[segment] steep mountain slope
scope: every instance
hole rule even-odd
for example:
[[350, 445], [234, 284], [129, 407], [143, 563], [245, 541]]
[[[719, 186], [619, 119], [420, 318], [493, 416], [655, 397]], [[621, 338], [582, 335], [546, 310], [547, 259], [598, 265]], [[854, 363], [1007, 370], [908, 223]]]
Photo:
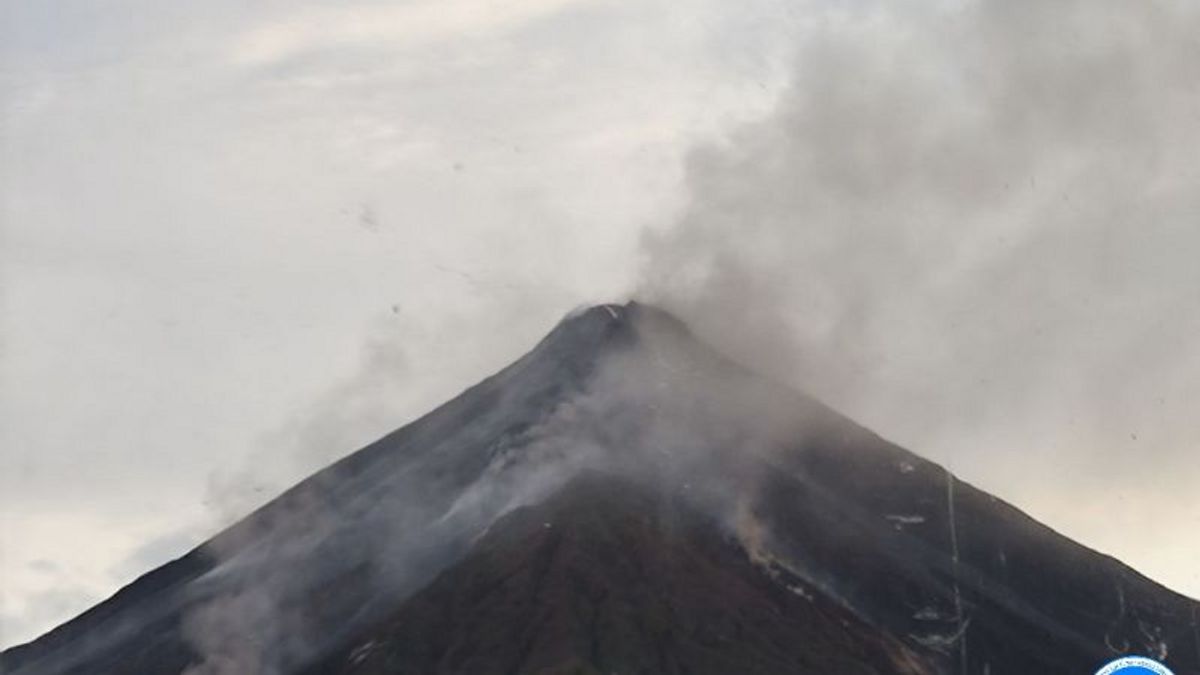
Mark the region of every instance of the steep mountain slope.
[[28, 645], [0, 654], [0, 673], [38, 674], [426, 673], [711, 672], [1047, 673], [1090, 672], [1114, 654], [1143, 653], [1164, 658], [1177, 673], [1200, 673], [1197, 603], [1164, 589], [1117, 562], [1071, 542], [938, 467], [866, 431], [818, 402], [729, 362], [695, 339], [683, 324], [659, 310], [634, 304], [598, 306], [568, 317], [528, 355], [423, 418], [318, 473], [186, 556], [141, 578], [102, 604]]
[[596, 473], [585, 473], [544, 503], [517, 510], [494, 525], [465, 559], [451, 567], [355, 644], [333, 655], [311, 672], [362, 675], [399, 672], [496, 674], [518, 672], [541, 673], [718, 674], [729, 673], [838, 673], [919, 672], [915, 655], [898, 641], [880, 634], [841, 606], [800, 585], [783, 584], [764, 573], [739, 544], [681, 498], [664, 496], [655, 486]]

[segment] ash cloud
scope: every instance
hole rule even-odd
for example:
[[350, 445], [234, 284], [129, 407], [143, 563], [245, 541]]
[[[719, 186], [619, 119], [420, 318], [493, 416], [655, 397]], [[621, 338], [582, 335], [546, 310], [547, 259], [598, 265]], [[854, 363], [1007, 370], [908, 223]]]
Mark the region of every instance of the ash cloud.
[[[1039, 468], [1060, 477], [1083, 456], [1092, 464], [1067, 480], [1109, 486], [1127, 469], [1132, 483], [1166, 474], [1175, 495], [1197, 494], [1191, 416], [1199, 399], [1200, 351], [1191, 337], [1200, 326], [1200, 270], [1192, 260], [1200, 246], [1197, 148], [1200, 144], [1200, 9], [1183, 2], [980, 0], [949, 3], [871, 3], [826, 11], [799, 47], [792, 79], [771, 114], [691, 153], [687, 165], [688, 203], [675, 223], [645, 235], [640, 296], [682, 315], [706, 338], [739, 359], [818, 395], [893, 438], [952, 464], [1004, 494], [1015, 495], [1010, 482], [1026, 471], [1006, 450], [1029, 451]], [[1132, 508], [1158, 509], [1158, 501]]]

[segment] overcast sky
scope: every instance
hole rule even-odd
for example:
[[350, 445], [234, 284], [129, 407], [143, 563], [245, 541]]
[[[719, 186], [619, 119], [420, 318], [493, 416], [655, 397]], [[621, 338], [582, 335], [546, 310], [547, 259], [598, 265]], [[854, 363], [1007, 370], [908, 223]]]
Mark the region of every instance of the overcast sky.
[[[1200, 399], [1200, 309], [1193, 162], [1161, 151], [1152, 182], [1135, 171], [1091, 176], [1063, 171], [1063, 158], [1105, 161], [1195, 142], [1189, 132], [1130, 137], [1093, 157], [1079, 150], [1126, 128], [1100, 121], [1058, 144], [1077, 110], [1021, 133], [932, 112], [938, 105], [1057, 100], [1016, 65], [1000, 99], [928, 74], [974, 44], [968, 30], [903, 62], [933, 21], [960, 15], [983, 27], [1014, 20], [956, 2], [900, 3], [886, 13], [864, 2], [672, 0], [474, 0], [207, 2], [0, 0], [0, 282], [0, 646], [24, 641], [79, 612], [320, 466], [433, 407], [523, 353], [565, 312], [580, 304], [656, 293], [746, 360], [768, 353], [785, 377], [1086, 544], [1118, 557], [1177, 590], [1200, 597], [1200, 471], [1193, 428]], [[1153, 22], [1118, 41], [1119, 56], [1144, 53], [1129, 88], [1103, 92], [1173, 111], [1171, 119], [1133, 117], [1172, 130], [1197, 127], [1198, 99], [1170, 66], [1185, 55], [1179, 35], [1158, 35]], [[1022, 190], [1040, 187], [1082, 199], [1120, 191], [1101, 213], [1051, 211], [1027, 197], [999, 200], [983, 193], [1002, 171]], [[857, 289], [834, 318], [839, 339], [778, 316], [813, 315], [812, 298], [789, 291], [823, 283]], [[902, 156], [938, 165], [894, 190], [872, 190], [874, 159]], [[1035, 16], [1034, 4], [1012, 3], [1028, 20], [978, 34], [995, 42], [962, 61], [986, 70]], [[662, 281], [646, 267], [696, 266], [697, 260], [736, 272], [734, 283]], [[710, 317], [745, 298], [737, 326], [769, 314], [759, 343], [730, 341]], [[923, 132], [914, 152], [897, 150], [899, 122], [856, 120], [854, 110], [888, 108]], [[857, 99], [813, 81], [814, 62], [831, 72], [871, 73]], [[869, 161], [827, 165], [861, 179], [832, 178], [793, 158], [818, 153], [862, 157], [864, 133]], [[1014, 156], [954, 154], [964, 137], [1017, 141]], [[1078, 97], [1109, 70], [1051, 69]], [[833, 110], [858, 140], [841, 145], [838, 126], [810, 124], [811, 113]], [[924, 134], [923, 113], [967, 135]], [[782, 212], [827, 228], [775, 228]], [[827, 204], [836, 194], [867, 205], [850, 215]], [[779, 196], [805, 184], [824, 206]], [[956, 244], [950, 265], [928, 247], [949, 237]], [[941, 180], [966, 168], [983, 168], [981, 181]], [[952, 219], [977, 219], [964, 234], [938, 226]], [[813, 94], [830, 94], [838, 107], [813, 106]], [[831, 240], [847, 219], [868, 224]], [[907, 246], [922, 252], [876, 266]], [[902, 210], [912, 198], [930, 206], [925, 213]], [[917, 291], [901, 296], [884, 292], [910, 282]], [[812, 350], [794, 364], [778, 353]], [[913, 172], [903, 161], [880, 169]]]

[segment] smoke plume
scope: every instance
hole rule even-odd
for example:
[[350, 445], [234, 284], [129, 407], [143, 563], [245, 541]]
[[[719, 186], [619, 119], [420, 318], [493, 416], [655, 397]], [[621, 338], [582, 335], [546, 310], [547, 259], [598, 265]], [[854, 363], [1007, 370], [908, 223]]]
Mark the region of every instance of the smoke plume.
[[[1042, 422], [1076, 447], [1112, 453], [1116, 446], [1086, 443], [1126, 435], [1131, 424], [1154, 441], [1160, 458], [1183, 454], [1183, 428], [1151, 421], [1185, 419], [1172, 411], [1196, 400], [1200, 356], [1189, 338], [1200, 325], [1194, 298], [1200, 275], [1187, 254], [1200, 239], [1188, 222], [1197, 209], [1194, 150], [1199, 140], [1200, 13], [1173, 3], [985, 1], [937, 5], [862, 6], [825, 13], [797, 53], [794, 78], [771, 115], [691, 154], [687, 168], [690, 201], [676, 224], [645, 236], [642, 296], [683, 316], [702, 336], [741, 361], [828, 399], [903, 441], [931, 449], [963, 429], [982, 429], [980, 446], [1010, 445], [999, 429], [1014, 416], [1033, 426], [1028, 435], [1046, 440]], [[753, 491], [754, 475], [736, 475], [740, 460], [712, 448], [767, 449], [804, 433], [806, 421], [787, 417], [798, 408], [777, 397], [745, 394], [723, 374], [718, 381], [693, 381], [688, 365], [651, 362], [610, 364], [588, 387], [551, 410], [533, 409], [531, 401], [503, 401], [493, 419], [461, 432], [462, 455], [488, 458], [476, 475], [444, 488], [457, 498], [441, 504], [399, 470], [362, 494], [330, 496], [293, 519], [323, 539], [358, 545], [365, 531], [392, 542], [369, 554], [371, 583], [387, 596], [403, 595], [460, 552], [500, 514], [537, 501], [585, 469], [620, 471], [629, 467], [689, 491], [760, 556], [763, 532], [737, 495]], [[197, 674], [289, 663], [297, 654], [224, 653], [226, 617], [262, 604], [274, 613], [299, 591], [289, 587], [227, 597], [189, 624], [206, 659]], [[302, 556], [269, 547], [291, 538], [255, 531], [278, 567]], [[690, 400], [677, 391], [713, 392], [705, 409], [673, 409]], [[530, 427], [496, 434], [497, 419], [536, 419]], [[305, 570], [304, 577], [337, 578], [357, 570]], [[1163, 398], [1153, 418], [1138, 401]], [[378, 561], [405, 561], [393, 569]]]
[[[873, 3], [825, 12], [798, 50], [793, 78], [770, 115], [691, 153], [686, 170], [690, 201], [675, 224], [645, 236], [641, 295], [687, 318], [699, 333], [739, 359], [818, 394], [902, 441], [938, 452], [963, 429], [993, 434], [996, 445], [1018, 445], [1036, 437], [1046, 449], [1106, 445], [1138, 435], [1171, 459], [1182, 459], [1189, 433], [1181, 424], [1197, 401], [1200, 353], [1191, 337], [1200, 326], [1195, 294], [1200, 272], [1190, 259], [1199, 244], [1196, 147], [1200, 147], [1200, 11], [1185, 2], [980, 0], [962, 3]], [[1029, 423], [1024, 432], [1000, 430], [1015, 418]]]

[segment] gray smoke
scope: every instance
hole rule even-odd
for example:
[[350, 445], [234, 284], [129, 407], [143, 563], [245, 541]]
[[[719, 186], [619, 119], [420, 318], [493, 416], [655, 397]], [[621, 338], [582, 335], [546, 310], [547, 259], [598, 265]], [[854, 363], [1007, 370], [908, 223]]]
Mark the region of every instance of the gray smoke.
[[[676, 312], [727, 353], [816, 394], [895, 440], [950, 464], [955, 470], [1078, 535], [1164, 575], [1197, 556], [1194, 546], [1162, 544], [1157, 558], [1140, 560], [1118, 546], [1108, 516], [1143, 523], [1160, 543], [1200, 516], [1200, 473], [1195, 458], [1194, 420], [1200, 381], [1200, 267], [1194, 263], [1199, 246], [1200, 182], [1200, 9], [1190, 2], [1105, 0], [979, 0], [935, 3], [861, 3], [824, 13], [798, 49], [793, 77], [771, 114], [691, 153], [686, 169], [690, 200], [676, 223], [646, 235], [640, 296]], [[1064, 501], [1084, 490], [1103, 490], [1125, 513], [1067, 512]]]
[[[687, 167], [690, 201], [676, 224], [646, 236], [642, 296], [681, 315], [706, 338], [741, 361], [817, 394], [904, 443], [952, 458], [969, 475], [1065, 465], [1087, 454], [1101, 483], [1144, 458], [1114, 440], [1138, 436], [1158, 461], [1183, 468], [1169, 476], [1181, 494], [1200, 494], [1196, 471], [1186, 469], [1189, 411], [1199, 399], [1200, 354], [1190, 338], [1200, 326], [1195, 294], [1200, 276], [1190, 257], [1200, 238], [1194, 230], [1196, 165], [1190, 154], [1200, 144], [1199, 14], [1178, 4], [1118, 2], [985, 1], [920, 7], [861, 6], [825, 14], [797, 54], [795, 76], [771, 115], [691, 154]], [[696, 447], [768, 448], [804, 429], [780, 399], [730, 392], [709, 409], [678, 409], [681, 388], [720, 393], [729, 382], [689, 382], [686, 367], [662, 370], [639, 363], [614, 365], [582, 395], [567, 400], [517, 436], [467, 437], [464, 448], [486, 455], [490, 462], [447, 503], [433, 502], [400, 471], [360, 495], [292, 504], [281, 530], [247, 532], [274, 569], [305, 557], [311, 540], [290, 551], [294, 526], [311, 533], [309, 539], [363, 545], [363, 531], [390, 543], [362, 557], [396, 564], [372, 570], [371, 582], [400, 596], [417, 586], [501, 514], [544, 497], [583, 470], [653, 466], [663, 480], [707, 491], [701, 496], [754, 550], [754, 530], [736, 497], [755, 477], [725, 475], [726, 457]], [[297, 615], [281, 611], [311, 578], [334, 578], [354, 571], [322, 568], [219, 597], [188, 618], [189, 635], [205, 659], [193, 673], [272, 672], [308, 648], [278, 638], [311, 630]], [[336, 421], [304, 433], [324, 453], [345, 445]], [[764, 438], [720, 438], [748, 415], [757, 415]], [[238, 541], [224, 567], [246, 564]], [[269, 639], [251, 644], [235, 637], [256, 632]], [[653, 411], [649, 419], [628, 419], [628, 410]], [[1030, 460], [988, 454], [999, 447]]]
[[[1192, 151], [1200, 140], [1198, 14], [1182, 6], [1105, 0], [1085, 3], [988, 1], [940, 6], [860, 7], [826, 14], [797, 53], [794, 78], [771, 115], [691, 154], [687, 168], [690, 201], [676, 224], [646, 236], [642, 296], [683, 316], [699, 333], [738, 360], [816, 394], [894, 438], [932, 455], [1043, 516], [1040, 490], [1109, 484], [1122, 471], [1135, 497], [1167, 471], [1137, 468], [1146, 452], [1128, 452], [1132, 434], [1157, 460], [1182, 469], [1169, 473], [1177, 494], [1200, 494], [1196, 471], [1186, 469], [1189, 411], [1199, 399], [1200, 357], [1190, 338], [1200, 326], [1195, 297], [1200, 275], [1190, 258], [1200, 240], [1188, 217], [1198, 212]], [[360, 530], [392, 542], [366, 559], [399, 561], [373, 571], [372, 582], [398, 595], [419, 584], [501, 514], [544, 497], [582, 470], [653, 466], [671, 484], [692, 486], [754, 551], [756, 530], [737, 497], [755, 476], [729, 476], [727, 458], [695, 448], [770, 446], [803, 430], [781, 399], [747, 394], [726, 382], [689, 382], [686, 368], [660, 382], [645, 374], [671, 372], [637, 363], [617, 364], [526, 432], [476, 447], [494, 459], [448, 503], [432, 506], [416, 486], [385, 479], [378, 494], [356, 496], [339, 512], [323, 502], [294, 504], [286, 520], [322, 539], [354, 540]], [[269, 636], [306, 633], [308, 626], [280, 608], [311, 577], [337, 576], [346, 570], [318, 570], [223, 597], [189, 619], [190, 636], [206, 659], [196, 674], [283, 667], [298, 651], [272, 638], [270, 651], [233, 638], [270, 624]], [[344, 449], [348, 416], [302, 432], [319, 453]], [[303, 557], [283, 547], [291, 538], [255, 531], [273, 568]], [[670, 409], [686, 400], [671, 391], [730, 392], [707, 410]], [[352, 384], [319, 407], [346, 400], [377, 401], [389, 389]], [[743, 429], [751, 417], [766, 437], [720, 440], [722, 429]], [[343, 530], [358, 518], [357, 501], [371, 509], [370, 525]], [[372, 373], [394, 372], [396, 363], [368, 361]], [[628, 419], [629, 409], [654, 411], [650, 419]], [[1051, 478], [1028, 478], [1015, 480], [1031, 466]], [[1139, 517], [1157, 501], [1126, 507]]]
[[409, 355], [405, 352], [407, 335], [394, 325], [379, 322], [362, 347], [358, 365], [353, 372], [321, 393], [272, 432], [265, 434], [259, 447], [249, 453], [240, 465], [215, 471], [209, 475], [205, 502], [215, 526], [226, 527], [307, 475], [345, 454], [349, 448], [359, 447], [395, 427], [397, 418], [403, 417], [410, 381]]
[[[749, 508], [763, 461], [802, 438], [820, 410], [803, 397], [721, 361], [688, 341], [683, 327], [652, 315], [638, 324], [638, 348], [626, 352], [606, 344], [600, 354], [562, 334], [481, 387], [496, 394], [495, 405], [477, 406], [493, 394], [469, 393], [387, 442], [387, 450], [358, 475], [335, 469], [319, 474], [205, 545], [219, 566], [189, 588], [194, 600], [185, 614], [184, 633], [199, 658], [186, 675], [223, 675], [288, 672], [346, 635], [328, 633], [331, 615], [352, 635], [352, 629], [421, 586], [460, 556], [502, 516], [522, 506], [538, 503], [584, 472], [595, 471], [653, 483], [689, 499], [761, 555], [767, 548]], [[563, 355], [572, 366], [596, 357], [596, 370], [577, 383], [559, 364]], [[593, 310], [582, 331], [585, 336], [601, 335], [609, 315]], [[338, 597], [320, 595], [325, 606], [312, 606], [313, 589], [339, 587]], [[612, 322], [621, 314], [630, 310], [614, 307]]]

